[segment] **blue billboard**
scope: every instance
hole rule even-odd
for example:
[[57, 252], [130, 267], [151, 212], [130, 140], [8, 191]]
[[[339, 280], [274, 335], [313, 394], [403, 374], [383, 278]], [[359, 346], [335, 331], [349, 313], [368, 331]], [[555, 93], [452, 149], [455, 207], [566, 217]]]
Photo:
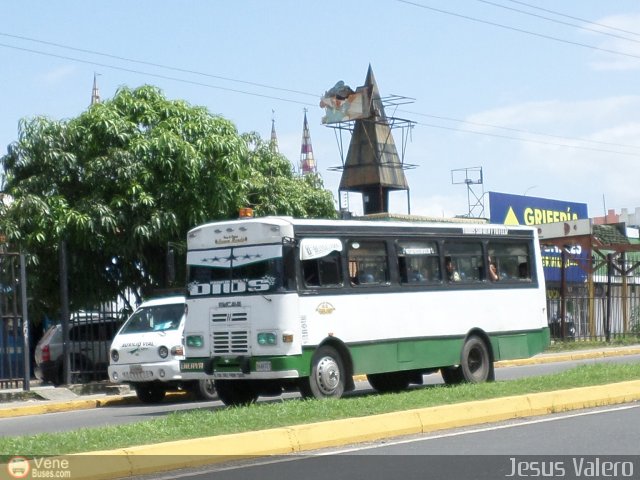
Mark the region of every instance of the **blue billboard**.
[[[510, 225], [537, 225], [583, 219], [588, 219], [588, 209], [587, 204], [535, 197], [489, 192], [490, 212], [490, 223]], [[542, 259], [546, 281], [560, 281], [561, 275], [561, 252], [558, 247], [542, 247]], [[571, 251], [571, 259], [567, 261], [566, 278], [568, 282], [585, 282], [586, 274], [578, 265], [576, 259], [581, 258], [587, 259], [591, 252], [583, 252], [580, 246], [572, 246]]]

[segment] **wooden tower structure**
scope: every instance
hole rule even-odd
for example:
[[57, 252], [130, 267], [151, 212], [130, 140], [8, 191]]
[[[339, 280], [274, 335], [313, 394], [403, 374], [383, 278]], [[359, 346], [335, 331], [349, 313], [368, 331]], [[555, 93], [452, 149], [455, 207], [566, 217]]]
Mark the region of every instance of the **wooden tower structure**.
[[[371, 66], [369, 66], [364, 86], [358, 87], [355, 92], [341, 82], [327, 92], [321, 103], [328, 112], [323, 122], [334, 128], [351, 132], [351, 137], [346, 156], [342, 155], [342, 166], [332, 168], [343, 171], [339, 187], [339, 197], [341, 202], [343, 192], [358, 192], [362, 194], [363, 214], [382, 213], [389, 213], [389, 192], [403, 190], [407, 192], [407, 207], [410, 214], [409, 195], [409, 188], [404, 170], [416, 166], [405, 164], [403, 158], [406, 139], [404, 132], [405, 128], [410, 130], [414, 122], [387, 116], [385, 106], [409, 103], [402, 97], [382, 98]], [[403, 127], [402, 157], [398, 151], [392, 133], [392, 128]]]

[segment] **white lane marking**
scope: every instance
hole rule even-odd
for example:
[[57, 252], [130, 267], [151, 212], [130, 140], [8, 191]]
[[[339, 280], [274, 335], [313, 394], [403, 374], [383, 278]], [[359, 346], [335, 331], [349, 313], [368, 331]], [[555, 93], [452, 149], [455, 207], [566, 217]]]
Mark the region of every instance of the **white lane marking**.
[[156, 480], [166, 480], [223, 471], [301, 460], [311, 457], [318, 456], [337, 455], [384, 447], [418, 442], [485, 432], [530, 425], [563, 420], [584, 416], [613, 412], [631, 409], [640, 408], [640, 404], [631, 404], [585, 412], [574, 413], [554, 416], [550, 418], [540, 418], [532, 420], [525, 420], [510, 424], [491, 426], [473, 429], [400, 440], [384, 440], [384, 444], [378, 443], [340, 449], [334, 449], [305, 453], [298, 452], [281, 457], [264, 459], [248, 459], [245, 463], [233, 465], [204, 467], [206, 469], [180, 474], [170, 474], [163, 476], [153, 475]]
[[391, 445], [398, 445], [438, 439], [499, 430], [549, 422], [564, 420], [577, 417], [607, 413], [629, 409], [640, 408], [640, 404], [632, 404], [613, 407], [592, 411], [558, 415], [548, 418], [547, 417], [530, 420], [517, 421], [517, 423], [498, 425], [433, 435], [425, 434], [421, 437], [408, 439], [396, 440], [384, 440], [384, 444], [366, 445], [335, 450], [328, 452], [320, 452], [315, 455], [330, 455], [347, 453], [380, 447], [385, 447]]

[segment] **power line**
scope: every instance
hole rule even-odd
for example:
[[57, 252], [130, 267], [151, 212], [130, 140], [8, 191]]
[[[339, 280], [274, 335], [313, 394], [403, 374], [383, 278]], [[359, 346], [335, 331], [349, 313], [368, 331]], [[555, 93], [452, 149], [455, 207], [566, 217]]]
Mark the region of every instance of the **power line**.
[[542, 15], [540, 15], [504, 5], [487, 0], [476, 0], [476, 1], [508, 10], [546, 20], [552, 22], [600, 34], [636, 43], [640, 43], [640, 40], [625, 37], [617, 34], [606, 32], [593, 28], [585, 27], [585, 26], [563, 21]]
[[[298, 104], [305, 106], [315, 106], [317, 105], [293, 99], [279, 97], [209, 84], [172, 76], [159, 74], [68, 56], [0, 43], [0, 47], [8, 48], [44, 56], [62, 59], [137, 74], [184, 83], [241, 94]], [[173, 70], [185, 73], [190, 73], [267, 88], [310, 96], [316, 96], [311, 93], [292, 89], [270, 86], [253, 82], [229, 78], [148, 62], [135, 60], [104, 53], [95, 52], [45, 41], [35, 40], [15, 35], [4, 34], [0, 32], [0, 35], [23, 39], [86, 53], [96, 54], [115, 59]], [[640, 148], [640, 146], [620, 144], [537, 132], [501, 126], [417, 112], [406, 112], [415, 115], [485, 127], [521, 133], [529, 135], [546, 136], [551, 138], [571, 140], [604, 145], [625, 148]], [[497, 138], [569, 148], [573, 148], [625, 155], [636, 155], [631, 153], [544, 141], [491, 133], [424, 123], [417, 123], [421, 126], [486, 136]]]
[[63, 55], [56, 54], [0, 43], [0, 47], [3, 47], [56, 58], [107, 68], [138, 74], [174, 81], [220, 90], [276, 100], [308, 106], [316, 106], [314, 104], [286, 98], [279, 97], [220, 86], [189, 80], [183, 78], [175, 77], [138, 70], [77, 58]]
[[563, 140], [569, 140], [615, 147], [636, 149], [640, 149], [640, 145], [621, 144], [619, 143], [601, 141], [577, 137], [573, 137], [546, 133], [491, 124], [460, 119], [449, 117], [410, 111], [402, 110], [403, 113], [407, 113], [411, 115], [428, 117], [443, 120], [457, 122], [482, 127], [486, 127], [530, 135], [548, 137]]
[[637, 55], [599, 47], [574, 41], [563, 39], [549, 35], [539, 33], [499, 23], [481, 19], [474, 17], [428, 6], [407, 0], [395, 0], [401, 3], [424, 9], [429, 10], [479, 23], [481, 23], [500, 28], [537, 37], [555, 41], [562, 43], [581, 47], [612, 54], [638, 59], [640, 59], [640, 55]]
[[640, 36], [640, 33], [635, 32], [592, 21], [578, 17], [573, 16], [565, 14], [552, 10], [529, 4], [521, 1], [515, 0], [506, 0], [508, 1], [535, 9], [543, 11], [567, 18], [587, 23], [608, 29], [638, 36]]
[[84, 49], [53, 42], [36, 39], [28, 37], [0, 32], [0, 36], [2, 36], [41, 44], [88, 54], [101, 56], [122, 61], [144, 65], [185, 73], [223, 80], [238, 83], [286, 92], [299, 94], [309, 96], [309, 95], [316, 96], [309, 93], [291, 89], [277, 87], [265, 84], [226, 77], [183, 68], [175, 67], [162, 64], [139, 60], [129, 58], [92, 50]]
[[457, 128], [431, 124], [420, 122], [416, 122], [416, 125], [445, 130], [487, 136], [497, 138], [524, 142], [552, 146], [567, 148], [571, 148], [598, 152], [607, 153], [636, 157], [640, 156], [640, 155], [634, 153], [617, 151], [583, 146], [575, 145], [563, 144], [519, 137], [515, 137], [504, 135]]

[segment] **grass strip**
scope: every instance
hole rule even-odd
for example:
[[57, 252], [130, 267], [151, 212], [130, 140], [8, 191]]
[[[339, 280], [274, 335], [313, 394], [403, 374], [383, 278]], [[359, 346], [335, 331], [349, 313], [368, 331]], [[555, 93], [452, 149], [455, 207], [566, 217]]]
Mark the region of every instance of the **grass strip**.
[[439, 385], [414, 388], [404, 392], [392, 394], [356, 394], [337, 400], [277, 400], [255, 404], [245, 407], [203, 409], [171, 413], [161, 418], [124, 425], [80, 429], [75, 431], [0, 438], [0, 460], [5, 461], [13, 455], [44, 456], [112, 449], [184, 439], [197, 438], [331, 420], [369, 415], [507, 396], [519, 395], [640, 379], [640, 364], [628, 363], [623, 364], [603, 363], [580, 366], [557, 374], [481, 384], [464, 384], [456, 386]]
[[636, 346], [640, 343], [640, 337], [633, 335], [628, 335], [626, 336], [614, 337], [609, 342], [597, 340], [580, 340], [582, 339], [560, 341], [562, 340], [554, 340], [544, 353], [554, 353], [590, 349], [603, 349], [615, 347]]

